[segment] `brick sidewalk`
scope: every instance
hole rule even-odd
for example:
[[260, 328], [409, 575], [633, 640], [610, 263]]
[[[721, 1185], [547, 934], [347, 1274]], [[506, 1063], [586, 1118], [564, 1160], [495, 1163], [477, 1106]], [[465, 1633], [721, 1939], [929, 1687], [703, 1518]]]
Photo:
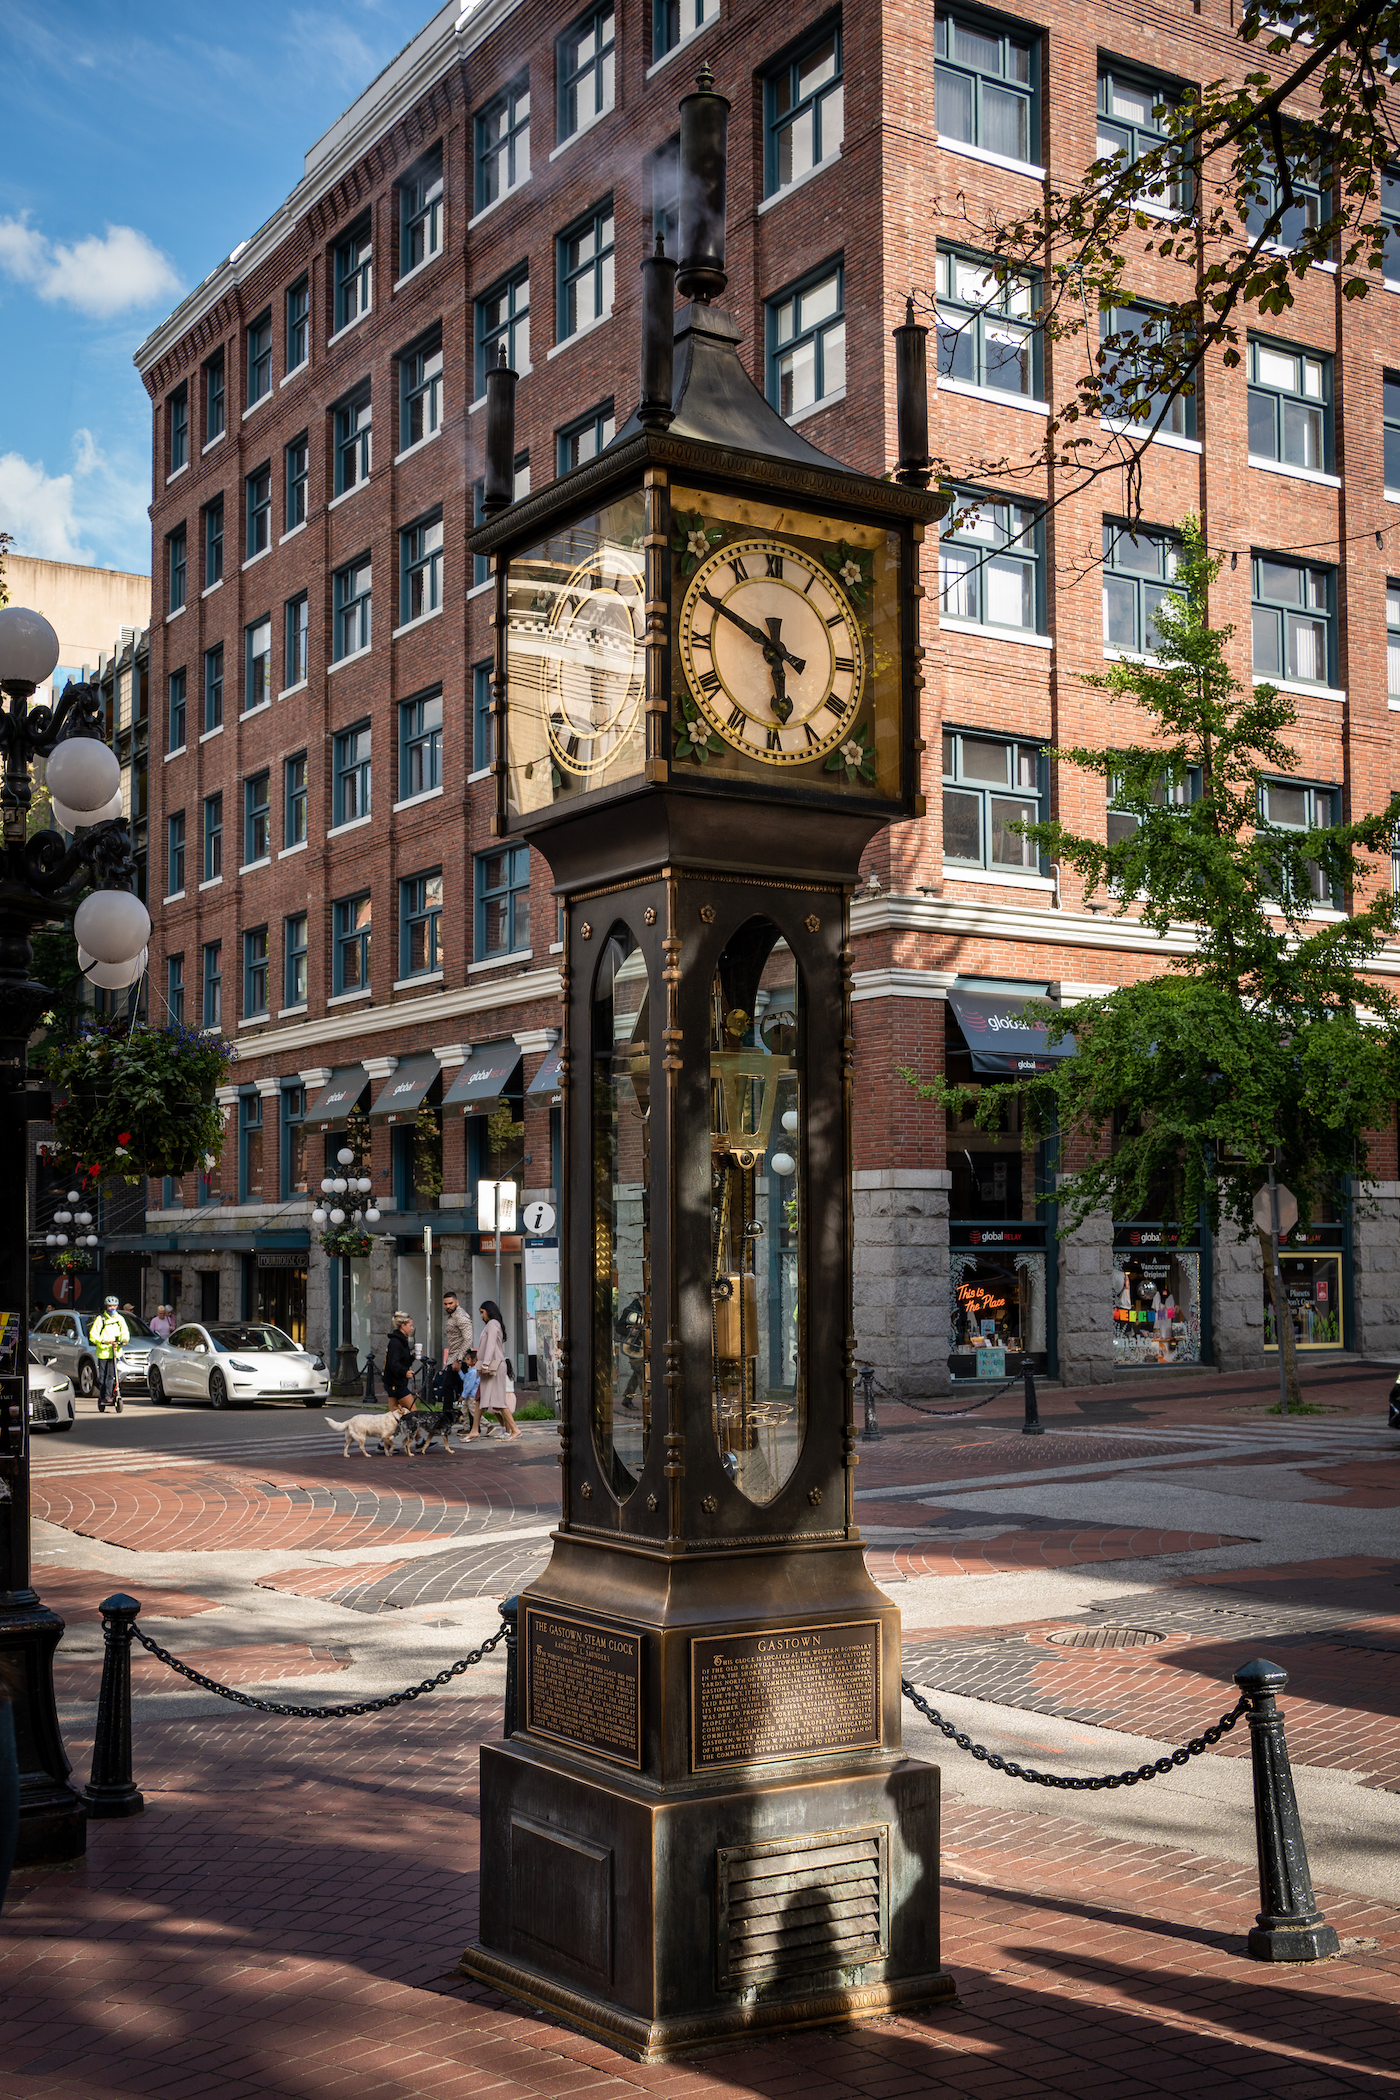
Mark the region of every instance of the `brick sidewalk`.
[[1330, 1919], [1350, 1944], [1342, 1960], [1295, 1970], [1249, 1963], [1240, 1950], [1257, 1901], [1251, 1872], [1183, 1852], [1112, 1842], [1055, 1815], [953, 1805], [944, 1823], [943, 1958], [959, 1983], [960, 2003], [936, 2016], [881, 2021], [839, 2036], [811, 2034], [693, 2063], [646, 2069], [506, 2005], [458, 1976], [454, 1963], [476, 1924], [476, 1744], [498, 1726], [495, 1700], [457, 1698], [355, 1723], [294, 1723], [237, 1715], [212, 1721], [139, 1720], [137, 1766], [150, 1806], [134, 1821], [92, 1825], [88, 1858], [71, 1869], [18, 1874], [0, 1933], [7, 1988], [0, 2090], [7, 2100], [158, 2100], [563, 2100], [563, 2096], [894, 2100], [908, 2094], [971, 2100], [1229, 2094], [1241, 2100], [1395, 2094], [1400, 2056], [1400, 1914], [1374, 1901], [1319, 1892]]

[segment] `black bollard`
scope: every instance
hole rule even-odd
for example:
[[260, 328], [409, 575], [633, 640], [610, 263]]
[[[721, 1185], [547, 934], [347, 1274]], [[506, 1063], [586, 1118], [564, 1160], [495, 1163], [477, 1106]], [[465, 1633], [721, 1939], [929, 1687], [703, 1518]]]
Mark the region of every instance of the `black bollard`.
[[142, 1812], [145, 1803], [132, 1778], [130, 1663], [135, 1621], [141, 1607], [137, 1599], [119, 1592], [101, 1603], [105, 1642], [91, 1772], [84, 1798], [90, 1818], [118, 1818]]
[[1024, 1382], [1024, 1420], [1022, 1435], [1037, 1436], [1045, 1433], [1039, 1417], [1033, 1370], [1033, 1358], [1028, 1354], [1023, 1354], [1022, 1367]]
[[1274, 1663], [1259, 1658], [1235, 1673], [1234, 1682], [1248, 1702], [1261, 1908], [1247, 1942], [1249, 1956], [1265, 1962], [1304, 1962], [1327, 1958], [1339, 1952], [1338, 1936], [1316, 1907], [1285, 1740], [1283, 1719], [1276, 1706], [1276, 1695], [1287, 1685], [1287, 1672]]
[[377, 1399], [375, 1380], [375, 1362], [372, 1351], [367, 1352], [364, 1377], [363, 1400], [369, 1404], [375, 1403]]
[[862, 1385], [864, 1417], [861, 1441], [882, 1441], [883, 1433], [878, 1424], [875, 1395], [876, 1372], [873, 1366], [857, 1367], [857, 1376]]
[[517, 1702], [518, 1668], [517, 1630], [519, 1595], [513, 1595], [501, 1603], [499, 1610], [506, 1627], [506, 1681], [503, 1732], [504, 1739], [509, 1740], [516, 1730], [518, 1715]]

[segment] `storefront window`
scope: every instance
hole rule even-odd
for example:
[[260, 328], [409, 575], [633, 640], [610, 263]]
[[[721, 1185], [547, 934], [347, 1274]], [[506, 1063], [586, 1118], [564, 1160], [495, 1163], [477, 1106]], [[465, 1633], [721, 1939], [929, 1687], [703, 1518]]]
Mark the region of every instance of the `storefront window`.
[[651, 1434], [649, 1146], [650, 1074], [649, 1002], [646, 963], [628, 928], [615, 926], [601, 956], [594, 988], [591, 1074], [593, 1202], [592, 1422], [595, 1448], [620, 1502], [630, 1496], [645, 1462]]
[[1202, 1352], [1201, 1259], [1200, 1248], [1186, 1249], [1167, 1243], [1167, 1229], [1133, 1226], [1116, 1228], [1113, 1258], [1111, 1318], [1114, 1362], [1121, 1365], [1198, 1363]]
[[966, 1236], [979, 1242], [978, 1246], [954, 1247], [951, 1253], [949, 1367], [955, 1378], [1000, 1378], [1020, 1372], [1022, 1355], [1030, 1354], [1038, 1371], [1046, 1369], [1047, 1331], [1047, 1257], [1045, 1251], [1010, 1251], [981, 1245], [984, 1235], [975, 1232]]
[[977, 1127], [971, 1113], [961, 1118], [948, 1111], [947, 1157], [952, 1178], [950, 1215], [962, 1219], [1010, 1220], [1036, 1217], [1035, 1185], [1036, 1153], [1024, 1149], [1021, 1101], [1012, 1097], [1003, 1108], [1001, 1127], [993, 1131]]
[[796, 960], [772, 923], [754, 919], [729, 941], [714, 976], [711, 1009], [711, 1074], [713, 1427], [726, 1473], [749, 1499], [760, 1505], [772, 1501], [797, 1465], [806, 1423], [804, 1263], [805, 1149], [801, 1088], [804, 1051], [803, 993]]
[[[1280, 1269], [1283, 1289], [1297, 1348], [1336, 1348], [1342, 1345], [1342, 1255], [1340, 1251], [1302, 1254], [1280, 1251]], [[1270, 1282], [1266, 1275], [1263, 1280], [1266, 1347], [1276, 1347], [1278, 1340]]]

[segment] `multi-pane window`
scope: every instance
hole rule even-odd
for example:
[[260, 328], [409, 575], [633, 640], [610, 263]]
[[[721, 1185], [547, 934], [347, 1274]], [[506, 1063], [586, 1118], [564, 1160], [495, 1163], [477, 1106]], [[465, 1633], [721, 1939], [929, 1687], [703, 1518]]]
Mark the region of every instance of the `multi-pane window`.
[[[513, 501], [517, 502], [530, 493], [530, 471], [528, 450], [515, 454], [513, 466]], [[485, 522], [484, 504], [485, 486], [484, 478], [479, 478], [473, 485], [473, 518], [476, 526]], [[480, 587], [490, 579], [490, 562], [488, 557], [476, 554], [473, 558], [473, 588]]]
[[183, 607], [186, 601], [187, 552], [187, 536], [185, 526], [180, 525], [167, 538], [168, 611], [173, 612]]
[[835, 155], [843, 142], [844, 94], [840, 27], [825, 31], [770, 71], [765, 80], [765, 194], [772, 195], [783, 190]]
[[285, 689], [290, 690], [305, 682], [309, 673], [309, 596], [305, 591], [287, 602], [284, 617], [284, 667]]
[[1262, 142], [1262, 162], [1254, 187], [1256, 194], [1242, 201], [1242, 214], [1248, 234], [1256, 240], [1278, 213], [1269, 235], [1271, 245], [1289, 250], [1324, 223], [1331, 214], [1323, 174], [1305, 142], [1285, 129], [1285, 153], [1289, 163], [1291, 196], [1286, 194], [1276, 166], [1273, 139], [1266, 133]]
[[720, 16], [719, 0], [653, 0], [652, 57], [654, 63]]
[[304, 523], [307, 517], [309, 473], [309, 435], [304, 432], [286, 446], [284, 455], [285, 475], [285, 528], [288, 532]]
[[1034, 39], [1004, 31], [985, 21], [942, 13], [935, 24], [936, 82], [936, 126], [941, 136], [1023, 163], [1031, 162], [1039, 141], [1036, 102], [1037, 47]]
[[475, 393], [478, 400], [484, 396], [486, 370], [499, 364], [501, 344], [505, 344], [507, 364], [519, 374], [530, 367], [529, 271], [525, 263], [475, 302], [476, 352]]
[[268, 703], [272, 696], [271, 652], [272, 623], [269, 614], [248, 625], [245, 631], [245, 686], [244, 707], [245, 713]]
[[203, 880], [207, 882], [222, 876], [222, 793], [217, 793], [205, 798], [203, 804]]
[[[1265, 780], [1260, 790], [1260, 812], [1262, 828], [1294, 833], [1330, 827], [1339, 819], [1341, 797], [1336, 789], [1282, 780]], [[1315, 903], [1331, 905], [1340, 901], [1322, 870], [1315, 862], [1307, 861], [1304, 865], [1305, 894]], [[1285, 877], [1285, 886], [1291, 891], [1295, 890], [1296, 877]]]
[[493, 662], [490, 658], [473, 665], [473, 735], [470, 770], [479, 772], [492, 762], [492, 739], [491, 718]]
[[529, 887], [529, 848], [520, 846], [478, 855], [475, 862], [476, 894], [476, 947], [478, 959], [528, 950], [530, 939]]
[[282, 1185], [281, 1194], [284, 1201], [310, 1193], [309, 1136], [305, 1124], [306, 1090], [304, 1084], [282, 1086], [280, 1093], [282, 1134], [281, 1151]]
[[982, 625], [1022, 631], [1037, 631], [1043, 592], [1040, 588], [1041, 540], [1039, 513], [1034, 507], [959, 490], [939, 538], [939, 606], [944, 615]]
[[1039, 873], [1039, 853], [1035, 843], [1010, 827], [1039, 822], [1045, 785], [1039, 745], [963, 732], [943, 731], [943, 853], [946, 860], [1024, 874]]
[[1383, 413], [1384, 485], [1387, 495], [1400, 492], [1400, 374], [1385, 373], [1383, 377]]
[[525, 181], [530, 172], [530, 97], [528, 73], [523, 74], [477, 115], [475, 122], [476, 154], [475, 209], [479, 214]]
[[166, 987], [166, 1004], [172, 1022], [183, 1023], [185, 1011], [184, 954], [167, 956]]
[[334, 573], [334, 654], [337, 661], [371, 647], [371, 598], [372, 566], [368, 555]]
[[370, 986], [371, 900], [368, 893], [348, 899], [337, 901], [334, 906], [334, 956], [333, 961], [335, 990], [338, 995]]
[[557, 245], [559, 268], [559, 341], [563, 341], [611, 313], [614, 291], [614, 217], [611, 197], [559, 236]]
[[[1183, 777], [1172, 778], [1164, 771], [1154, 783], [1150, 795], [1151, 802], [1158, 807], [1186, 808], [1199, 799], [1202, 777], [1199, 768], [1189, 768]], [[1111, 847], [1131, 837], [1140, 826], [1141, 818], [1135, 811], [1121, 809], [1115, 806], [1121, 792], [1121, 781], [1116, 779], [1111, 783], [1106, 818], [1106, 839]]]
[[441, 252], [444, 234], [443, 150], [439, 145], [416, 165], [402, 181], [399, 188], [400, 226], [399, 275], [403, 276]]
[[665, 254], [674, 258], [679, 256], [679, 134], [657, 149], [651, 160], [652, 235], [663, 240]]
[[1331, 464], [1331, 357], [1326, 355], [1291, 350], [1251, 338], [1248, 345], [1248, 450], [1250, 457], [1314, 471], [1329, 471]]
[[169, 815], [167, 822], [167, 894], [173, 896], [183, 892], [185, 885], [185, 864], [186, 836], [184, 811]]
[[284, 1001], [289, 1008], [304, 1005], [307, 999], [308, 914], [302, 913], [287, 917], [284, 922]]
[[372, 459], [372, 404], [368, 387], [335, 410], [335, 490], [337, 495], [345, 493], [369, 477]]
[[224, 568], [224, 532], [225, 518], [223, 497], [219, 496], [206, 506], [203, 513], [204, 525], [204, 589], [211, 589], [223, 580]]
[[333, 825], [339, 826], [367, 816], [370, 812], [371, 766], [371, 730], [367, 722], [336, 735], [334, 740]]
[[1400, 704], [1400, 583], [1392, 579], [1386, 584], [1387, 697], [1392, 703]]
[[306, 843], [308, 835], [307, 797], [308, 791], [308, 763], [306, 753], [301, 753], [284, 761], [284, 847], [289, 848]]
[[271, 808], [270, 771], [262, 770], [244, 781], [244, 864], [268, 860], [271, 852]]
[[222, 1022], [222, 986], [221, 943], [217, 941], [203, 945], [202, 1024], [205, 1029], [218, 1028]]
[[[264, 926], [244, 931], [243, 940], [243, 1010], [245, 1019], [268, 1013], [268, 970], [269, 952], [268, 929]], [[261, 1110], [260, 1098], [255, 1094], [250, 1100]], [[246, 1096], [244, 1106], [250, 1105]]]
[[308, 276], [304, 275], [287, 289], [285, 297], [285, 361], [287, 373], [291, 373], [307, 360], [309, 353], [309, 328], [310, 292]]
[[604, 4], [592, 9], [558, 38], [556, 49], [558, 92], [558, 138], [562, 142], [614, 106], [615, 56], [613, 0], [604, 0]]
[[272, 391], [272, 358], [273, 328], [272, 315], [270, 309], [250, 325], [247, 332], [247, 405], [250, 409]]
[[[1132, 165], [1167, 143], [1162, 125], [1175, 98], [1169, 88], [1106, 69], [1098, 75], [1097, 154], [1102, 160], [1121, 155], [1126, 165]], [[1179, 155], [1169, 155], [1170, 171], [1144, 187], [1136, 201], [1145, 208], [1181, 208], [1187, 200], [1186, 179]]]
[[842, 393], [845, 386], [844, 268], [840, 262], [826, 265], [801, 284], [767, 303], [768, 397], [784, 418], [792, 417]]
[[1108, 521], [1103, 526], [1103, 629], [1104, 647], [1148, 654], [1158, 647], [1156, 616], [1163, 601], [1183, 595], [1175, 583], [1182, 546], [1177, 534]]
[[1144, 431], [1194, 438], [1196, 427], [1196, 397], [1193, 381], [1174, 394], [1162, 414], [1167, 388], [1156, 382], [1161, 380], [1159, 351], [1163, 345], [1172, 348], [1175, 341], [1166, 316], [1144, 303], [1099, 310], [1101, 409], [1104, 420], [1138, 424]]
[[207, 734], [222, 727], [223, 716], [224, 648], [221, 642], [206, 651], [204, 657], [204, 733]]
[[613, 401], [608, 400], [563, 428], [558, 434], [558, 470], [561, 474], [595, 457], [614, 436], [616, 427]]
[[417, 620], [439, 609], [442, 601], [443, 522], [440, 514], [403, 529], [400, 533], [400, 625]]
[[400, 416], [399, 439], [401, 450], [419, 443], [440, 429], [442, 418], [443, 355], [440, 329], [432, 338], [403, 355], [399, 361], [400, 389]]
[[[262, 1134], [263, 1104], [259, 1094], [252, 1090], [239, 1094], [238, 1145], [238, 1200], [243, 1203], [260, 1203], [262, 1199]], [[249, 1016], [266, 1012], [265, 997], [266, 966], [263, 967], [264, 1003], [259, 1009], [249, 1007], [250, 944], [258, 939], [258, 933], [244, 933], [244, 1013]], [[264, 951], [266, 947], [266, 933], [264, 928], [261, 933]]]
[[999, 283], [997, 273], [975, 257], [941, 248], [937, 258], [937, 292], [938, 370], [941, 377], [1027, 398], [1040, 396], [1037, 368], [1039, 335], [1031, 318], [1037, 302], [1034, 281], [1028, 276], [1013, 276]]
[[267, 550], [271, 543], [271, 523], [272, 489], [271, 466], [268, 462], [248, 476], [246, 484], [246, 547], [245, 558], [249, 559]]
[[168, 733], [168, 750], [172, 752], [183, 748], [186, 742], [187, 704], [187, 672], [183, 667], [170, 674], [169, 684]]
[[204, 441], [207, 446], [224, 433], [226, 425], [226, 390], [224, 353], [221, 349], [204, 367], [205, 428]]
[[187, 385], [181, 385], [169, 399], [169, 472], [173, 473], [186, 466], [189, 460], [189, 401]]
[[367, 220], [339, 242], [334, 251], [335, 330], [339, 332], [370, 310], [372, 294], [372, 246], [370, 226]]
[[443, 878], [439, 871], [400, 882], [400, 978], [437, 971], [440, 961], [439, 935], [443, 893]]
[[400, 728], [399, 793], [400, 800], [427, 792], [441, 785], [441, 763], [443, 704], [440, 692], [402, 703], [399, 710]]
[[1252, 626], [1253, 671], [1262, 678], [1277, 677], [1320, 685], [1329, 685], [1332, 660], [1333, 571], [1264, 555], [1252, 557], [1253, 585]]

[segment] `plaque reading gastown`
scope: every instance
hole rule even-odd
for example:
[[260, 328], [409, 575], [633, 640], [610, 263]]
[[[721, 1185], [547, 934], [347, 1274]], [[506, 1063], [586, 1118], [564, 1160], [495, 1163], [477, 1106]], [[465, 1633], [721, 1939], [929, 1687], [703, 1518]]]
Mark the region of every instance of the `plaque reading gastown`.
[[851, 1749], [878, 1747], [882, 1741], [881, 1644], [878, 1621], [862, 1621], [816, 1626], [780, 1627], [754, 1634], [706, 1636], [691, 1642], [692, 1769], [818, 1756]]
[[640, 1769], [642, 1761], [641, 1726], [641, 1636], [527, 1604], [524, 1631], [524, 1713], [527, 1732], [574, 1744], [602, 1757]]

